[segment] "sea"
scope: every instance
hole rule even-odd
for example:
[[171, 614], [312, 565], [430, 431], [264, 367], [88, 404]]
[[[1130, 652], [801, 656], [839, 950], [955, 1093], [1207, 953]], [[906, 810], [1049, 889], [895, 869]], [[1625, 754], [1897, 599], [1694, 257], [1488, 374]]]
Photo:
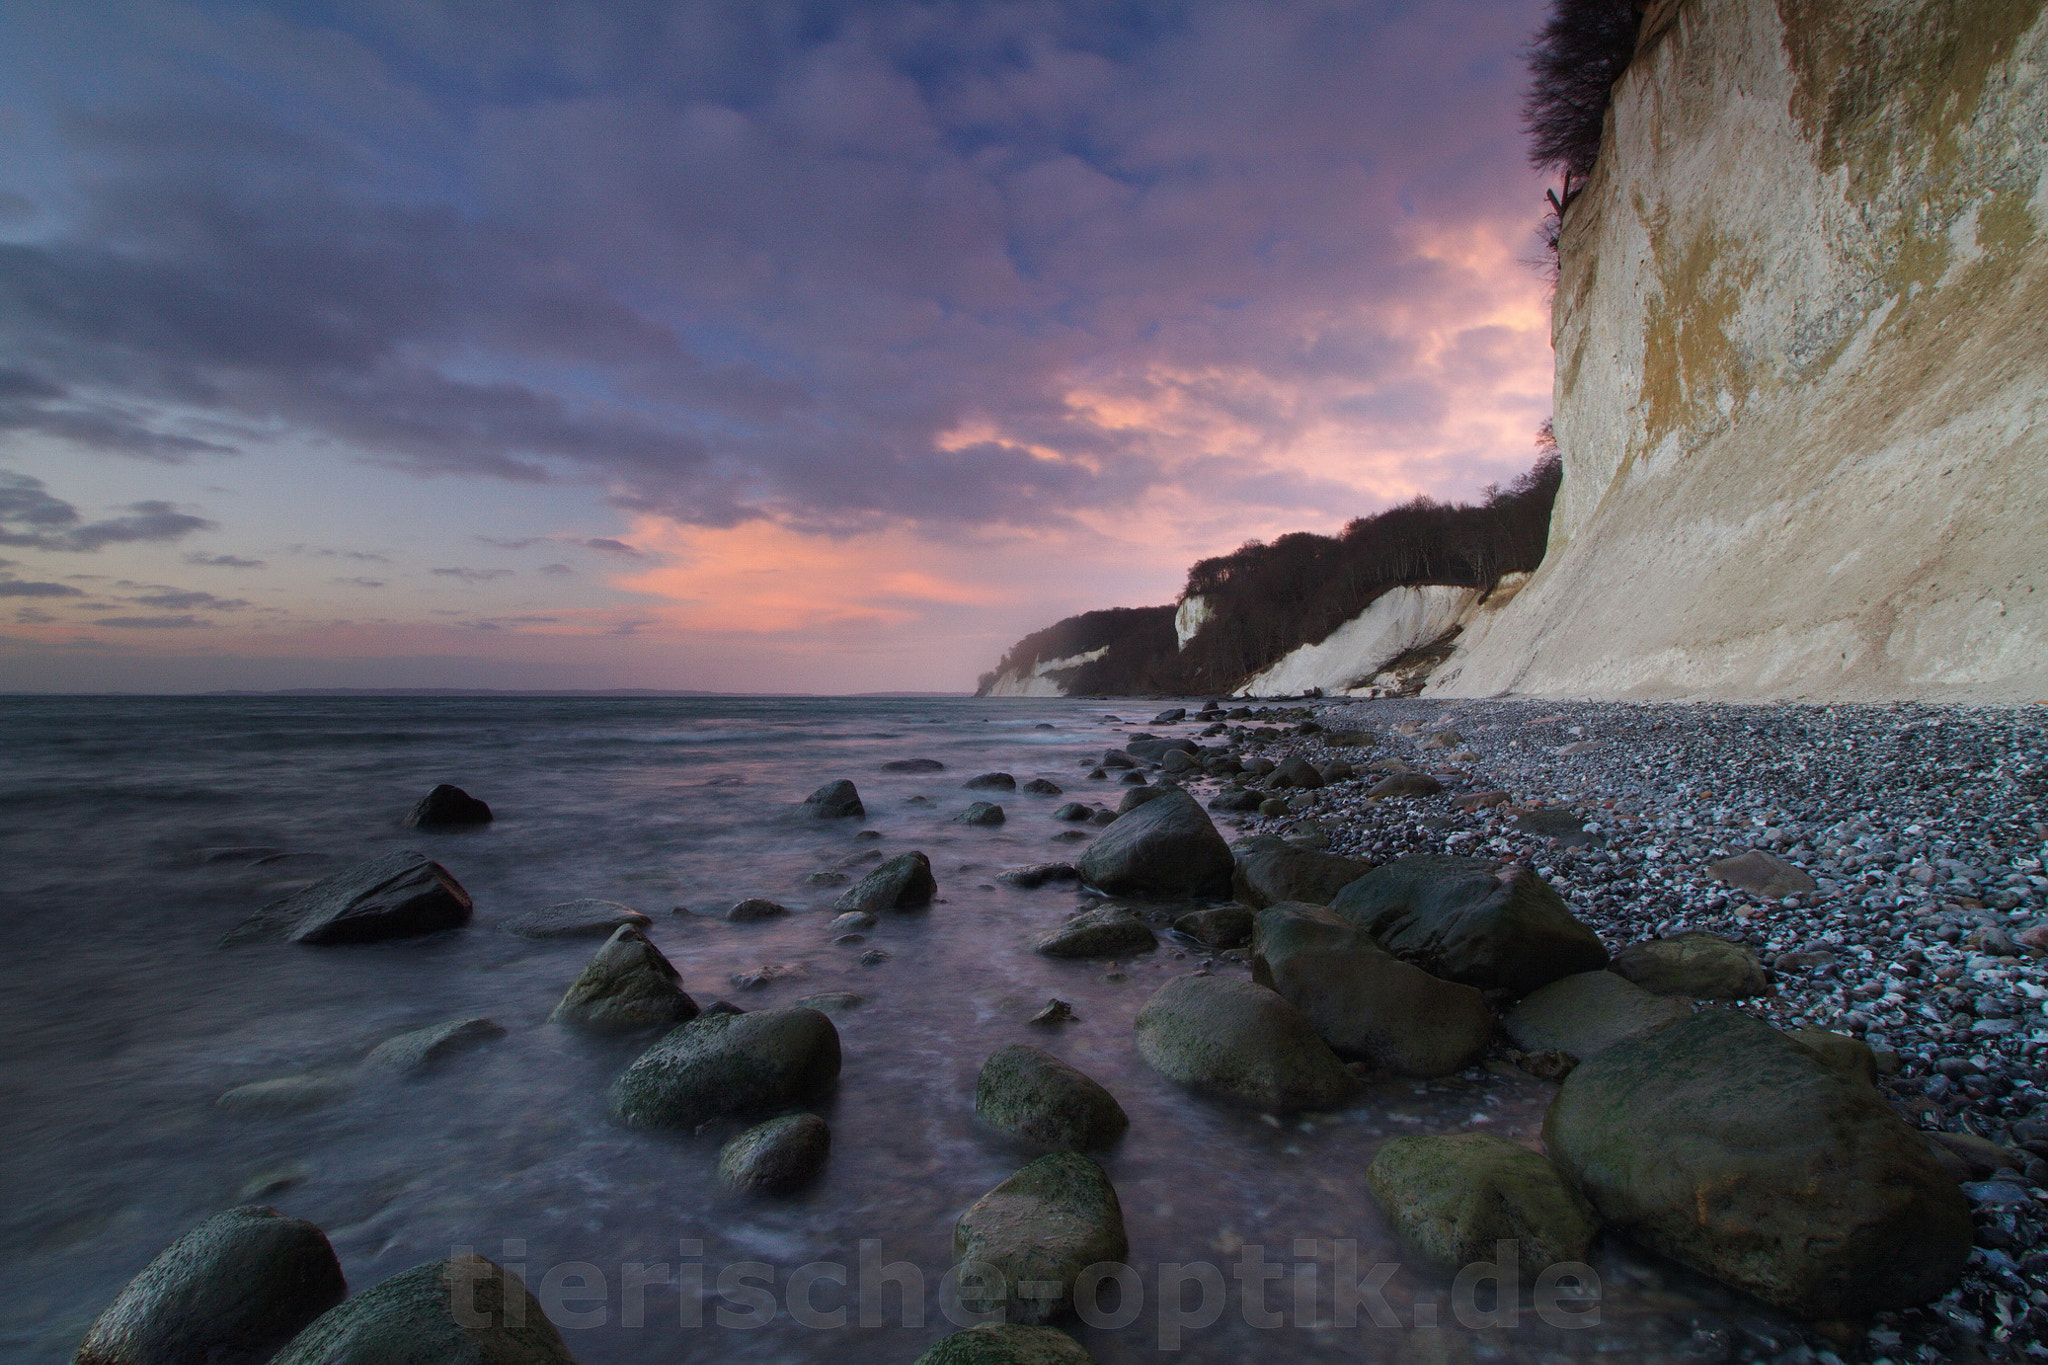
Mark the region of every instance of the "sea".
[[[1119, 789], [1087, 777], [1093, 758], [1149, 725], [1158, 704], [1048, 699], [737, 697], [8, 697], [0, 701], [0, 1359], [27, 1365], [65, 1363], [96, 1313], [167, 1243], [222, 1208], [259, 1202], [322, 1227], [357, 1292], [419, 1263], [473, 1250], [521, 1274], [583, 1365], [748, 1361], [908, 1362], [972, 1318], [952, 1291], [953, 1227], [961, 1212], [1033, 1157], [975, 1121], [975, 1075], [994, 1049], [1023, 1042], [1059, 1055], [1111, 1089], [1131, 1118], [1126, 1138], [1099, 1158], [1117, 1190], [1132, 1247], [1127, 1269], [1098, 1274], [1070, 1331], [1099, 1361], [1701, 1359], [1697, 1311], [1744, 1312], [1683, 1271], [1616, 1248], [1535, 1292], [1476, 1273], [1453, 1285], [1412, 1265], [1367, 1190], [1364, 1171], [1380, 1144], [1402, 1134], [1479, 1129], [1534, 1143], [1549, 1088], [1495, 1077], [1376, 1081], [1345, 1111], [1280, 1118], [1197, 1097], [1147, 1068], [1134, 1051], [1132, 1018], [1160, 984], [1202, 966], [1194, 944], [1174, 941], [1122, 961], [1055, 961], [1032, 947], [1078, 907], [1073, 886], [1020, 890], [995, 879], [1003, 868], [1077, 856], [1051, 811], [1068, 799], [1115, 806]], [[845, 1064], [835, 1087], [808, 1106], [832, 1125], [832, 1154], [819, 1180], [793, 1196], [735, 1195], [715, 1181], [718, 1149], [742, 1124], [689, 1132], [632, 1132], [608, 1117], [607, 1086], [652, 1039], [586, 1036], [547, 1019], [597, 942], [524, 940], [498, 927], [511, 916], [585, 896], [621, 902], [653, 917], [650, 934], [698, 1001], [762, 1009], [833, 991]], [[365, 947], [217, 946], [253, 910], [356, 860], [411, 848], [440, 861], [475, 898], [469, 927]], [[285, 1076], [347, 1077], [380, 1040], [441, 1021], [481, 1017], [506, 1030], [414, 1079], [368, 1080], [300, 1112], [249, 1112], [215, 1104], [231, 1088]], [[940, 893], [926, 912], [890, 914], [859, 943], [835, 942], [832, 881], [909, 848], [931, 857]], [[407, 809], [443, 781], [490, 803], [491, 825], [445, 833], [404, 828]], [[839, 777], [856, 782], [868, 812], [860, 821], [806, 818], [802, 798]], [[1053, 781], [1061, 796], [965, 789], [989, 770]], [[789, 906], [782, 919], [731, 924], [722, 912], [752, 896]], [[973, 799], [999, 800], [1005, 823], [970, 827], [954, 819]], [[1068, 1024], [1029, 1022], [1054, 997], [1072, 1006]], [[936, 760], [938, 771], [891, 771], [903, 759]]]

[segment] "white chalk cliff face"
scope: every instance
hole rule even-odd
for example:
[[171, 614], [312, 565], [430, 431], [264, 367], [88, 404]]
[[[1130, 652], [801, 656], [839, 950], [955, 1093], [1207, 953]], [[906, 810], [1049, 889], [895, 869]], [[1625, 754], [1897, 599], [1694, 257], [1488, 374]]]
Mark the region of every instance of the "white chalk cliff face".
[[1490, 629], [1493, 620], [1528, 576], [1510, 573], [1491, 591], [1440, 584], [1393, 588], [1372, 601], [1365, 610], [1320, 641], [1297, 648], [1235, 690], [1237, 696], [1289, 696], [1317, 689], [1328, 695], [1372, 695], [1382, 670], [1405, 653], [1437, 642], [1453, 630]]
[[1431, 693], [2026, 700], [2048, 697], [2048, 76], [2048, 23], [2041, 0], [1660, 0], [1649, 9], [1637, 58], [1617, 88], [1598, 168], [1567, 214], [1554, 316], [1556, 430], [1566, 463], [1545, 563], [1485, 631], [1467, 631], [1430, 683]]
[[1108, 645], [1094, 650], [1066, 657], [1038, 661], [1025, 671], [1007, 670], [997, 676], [983, 695], [994, 697], [1063, 697], [1067, 695], [1067, 685], [1075, 671], [1084, 665], [1104, 657], [1108, 652]]

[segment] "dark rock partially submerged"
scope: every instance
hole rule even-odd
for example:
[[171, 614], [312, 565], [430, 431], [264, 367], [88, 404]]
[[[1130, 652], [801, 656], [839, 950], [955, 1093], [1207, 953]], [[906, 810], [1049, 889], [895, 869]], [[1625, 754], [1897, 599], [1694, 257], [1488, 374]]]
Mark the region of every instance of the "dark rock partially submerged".
[[517, 1276], [483, 1257], [467, 1255], [413, 1267], [330, 1309], [289, 1344], [270, 1365], [575, 1365], [557, 1330]]
[[915, 909], [929, 905], [938, 890], [928, 857], [920, 851], [910, 851], [885, 860], [834, 901], [834, 910], [874, 913], [891, 909]]
[[1229, 897], [1233, 862], [1229, 848], [1194, 798], [1178, 788], [1167, 788], [1158, 797], [1119, 817], [1082, 857], [1078, 865], [1086, 882], [1111, 894], [1153, 899]]
[[426, 829], [474, 826], [492, 822], [493, 815], [489, 805], [460, 788], [446, 783], [436, 786], [418, 801], [403, 820], [405, 827]]
[[223, 946], [248, 942], [283, 941], [314, 945], [356, 944], [423, 935], [468, 924], [473, 912], [471, 898], [444, 867], [416, 851], [387, 854], [353, 866], [262, 908], [222, 939]]
[[692, 1128], [711, 1118], [755, 1112], [801, 1099], [820, 1090], [838, 1075], [841, 1060], [838, 1033], [824, 1012], [798, 1007], [704, 1017], [671, 1031], [633, 1062], [613, 1085], [612, 1105], [615, 1116], [632, 1127]]
[[721, 1149], [718, 1164], [719, 1182], [732, 1189], [776, 1193], [797, 1189], [812, 1180], [822, 1168], [831, 1148], [830, 1126], [816, 1114], [791, 1114], [759, 1124], [735, 1137]]
[[499, 927], [518, 936], [539, 939], [582, 937], [607, 937], [620, 927], [629, 924], [644, 928], [653, 922], [649, 916], [617, 902], [592, 898], [583, 898], [549, 906], [503, 921]]
[[550, 1020], [602, 1030], [626, 1031], [684, 1023], [698, 1016], [698, 1004], [683, 990], [679, 972], [639, 929], [629, 925], [620, 927], [579, 974], [550, 1016]]
[[840, 779], [821, 786], [804, 800], [803, 807], [812, 816], [818, 818], [863, 818], [866, 812], [854, 783], [849, 780]]
[[1031, 1162], [970, 1207], [955, 1224], [954, 1249], [961, 1264], [976, 1263], [985, 1274], [961, 1277], [961, 1303], [971, 1313], [1001, 1312], [1011, 1322], [1039, 1325], [1071, 1308], [1075, 1280], [1090, 1265], [1122, 1262], [1129, 1252], [1120, 1205], [1111, 1182], [1092, 1159], [1070, 1152], [1055, 1152]]
[[1081, 912], [1039, 940], [1035, 949], [1043, 955], [1061, 958], [1115, 957], [1153, 949], [1157, 944], [1156, 934], [1126, 905], [1107, 903]]
[[400, 1034], [381, 1043], [368, 1054], [364, 1063], [367, 1070], [401, 1076], [415, 1076], [429, 1071], [451, 1056], [505, 1035], [505, 1029], [487, 1018], [467, 1018], [445, 1022]]
[[1078, 1069], [1037, 1048], [1015, 1043], [997, 1050], [988, 1058], [977, 1077], [975, 1110], [980, 1122], [1017, 1141], [1043, 1149], [1084, 1151], [1110, 1146], [1125, 1133], [1129, 1118], [1110, 1092]]
[[947, 1336], [919, 1356], [913, 1365], [1094, 1365], [1094, 1358], [1074, 1339], [1058, 1329], [1045, 1326], [992, 1322], [972, 1326]]
[[1584, 1262], [1600, 1225], [1592, 1207], [1543, 1155], [1488, 1133], [1399, 1137], [1384, 1145], [1367, 1170], [1367, 1184], [1406, 1244], [1437, 1274], [1454, 1275], [1467, 1265], [1493, 1260], [1502, 1241], [1512, 1245], [1517, 1263], [1508, 1268], [1528, 1283], [1559, 1263]]
[[1166, 1077], [1218, 1096], [1277, 1112], [1334, 1108], [1355, 1095], [1359, 1083], [1316, 1032], [1309, 1020], [1272, 990], [1240, 979], [1191, 975], [1167, 983], [1144, 1005], [1135, 1022], [1138, 1050], [1146, 1062]]

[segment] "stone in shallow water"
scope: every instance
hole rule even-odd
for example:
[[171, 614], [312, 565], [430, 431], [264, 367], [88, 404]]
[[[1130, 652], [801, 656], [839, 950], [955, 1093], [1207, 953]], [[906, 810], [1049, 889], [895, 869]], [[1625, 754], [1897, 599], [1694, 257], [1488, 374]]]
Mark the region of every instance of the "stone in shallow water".
[[247, 942], [282, 941], [313, 945], [352, 944], [418, 936], [468, 924], [474, 909], [469, 895], [443, 866], [417, 852], [396, 852], [361, 862], [262, 908], [222, 939], [223, 946]]
[[493, 814], [488, 804], [472, 796], [462, 789], [450, 784], [438, 784], [410, 810], [403, 822], [406, 827], [427, 829], [472, 826], [493, 822]]
[[1157, 947], [1157, 935], [1126, 906], [1110, 903], [1083, 911], [1038, 941], [1035, 949], [1043, 955], [1061, 958], [1116, 957]]
[[1127, 1115], [1109, 1091], [1075, 1067], [1039, 1049], [1015, 1043], [998, 1050], [989, 1057], [976, 1078], [976, 1117], [988, 1126], [1019, 1142], [1046, 1149], [1079, 1151], [1107, 1147], [1122, 1136], [1128, 1125]]
[[384, 1281], [329, 1310], [284, 1348], [270, 1365], [461, 1365], [575, 1365], [557, 1330], [517, 1276], [483, 1257], [467, 1255], [421, 1265]]
[[1078, 866], [1087, 883], [1109, 893], [1147, 899], [1228, 898], [1234, 862], [1228, 846], [1194, 798], [1181, 789], [1173, 788], [1118, 818], [1081, 858]]
[[736, 923], [755, 922], [786, 916], [790, 913], [788, 908], [776, 902], [761, 898], [751, 898], [738, 902], [725, 913], [725, 920]]
[[865, 809], [854, 784], [849, 780], [842, 779], [825, 784], [808, 796], [802, 804], [808, 813], [818, 818], [864, 818]]
[[818, 1174], [829, 1154], [831, 1139], [829, 1125], [814, 1114], [795, 1114], [773, 1119], [747, 1130], [727, 1143], [721, 1151], [718, 1163], [718, 1179], [730, 1189], [764, 1192], [785, 1192], [802, 1187]]
[[369, 1070], [404, 1076], [422, 1075], [452, 1055], [505, 1035], [505, 1029], [487, 1018], [469, 1018], [445, 1022], [400, 1034], [381, 1043], [368, 1054], [364, 1064]]
[[1582, 1060], [1596, 1056], [1608, 1046], [1691, 1014], [1690, 1002], [1682, 998], [1655, 994], [1608, 970], [1578, 973], [1548, 984], [1529, 995], [1504, 1016], [1501, 1027], [1519, 1048], [1531, 1053], [1564, 1052]]
[[1488, 1133], [1398, 1137], [1384, 1145], [1365, 1173], [1369, 1187], [1403, 1239], [1435, 1273], [1453, 1275], [1469, 1264], [1494, 1260], [1499, 1242], [1512, 1242], [1523, 1282], [1529, 1283], [1554, 1264], [1584, 1261], [1600, 1225], [1592, 1207], [1543, 1155]]
[[936, 894], [937, 888], [928, 857], [920, 851], [910, 851], [886, 860], [839, 896], [834, 903], [834, 910], [876, 912], [892, 909], [915, 909], [928, 905]]
[[1041, 1324], [1071, 1308], [1074, 1284], [1081, 1271], [1095, 1264], [1123, 1262], [1128, 1249], [1120, 1205], [1112, 1183], [1092, 1159], [1070, 1152], [1056, 1152], [1033, 1161], [980, 1199], [961, 1216], [954, 1230], [954, 1253], [963, 1266], [973, 1262], [981, 1273], [961, 1276], [961, 1303], [970, 1313], [1002, 1312], [1011, 1322]]
[[828, 1016], [817, 1010], [799, 1007], [706, 1017], [673, 1030], [633, 1062], [612, 1086], [613, 1113], [632, 1127], [692, 1128], [711, 1118], [770, 1109], [810, 1095], [832, 1082], [840, 1070], [839, 1037]]
[[1145, 1062], [1168, 1078], [1224, 1098], [1278, 1112], [1336, 1108], [1357, 1093], [1358, 1082], [1302, 1014], [1274, 991], [1244, 980], [1191, 975], [1165, 984], [1145, 1005], [1135, 1020], [1138, 1049]]
[[982, 1323], [951, 1334], [920, 1355], [913, 1365], [1094, 1365], [1094, 1358], [1074, 1339], [1058, 1329], [1045, 1326], [1004, 1323]]
[[309, 1111], [342, 1099], [353, 1093], [356, 1082], [351, 1075], [307, 1074], [272, 1078], [233, 1087], [217, 1098], [215, 1106], [224, 1110], [254, 1113], [292, 1113]]
[[978, 801], [969, 805], [965, 810], [955, 817], [955, 822], [975, 826], [991, 826], [1006, 823], [1006, 813], [1000, 804]]
[[524, 937], [539, 939], [578, 937], [607, 937], [622, 925], [632, 924], [643, 928], [652, 923], [651, 917], [617, 902], [592, 898], [583, 898], [552, 905], [504, 921], [500, 926], [504, 931]]
[[931, 772], [942, 771], [946, 765], [938, 760], [919, 758], [917, 759], [893, 760], [883, 764], [884, 770], [904, 772]]
[[624, 1031], [683, 1023], [698, 1016], [698, 1005], [682, 988], [679, 972], [638, 928], [629, 925], [620, 927], [583, 969], [550, 1016], [552, 1022], [568, 1023], [603, 1030]]
[[1005, 772], [991, 772], [981, 774], [966, 781], [963, 786], [968, 789], [1014, 790], [1018, 786], [1013, 775]]

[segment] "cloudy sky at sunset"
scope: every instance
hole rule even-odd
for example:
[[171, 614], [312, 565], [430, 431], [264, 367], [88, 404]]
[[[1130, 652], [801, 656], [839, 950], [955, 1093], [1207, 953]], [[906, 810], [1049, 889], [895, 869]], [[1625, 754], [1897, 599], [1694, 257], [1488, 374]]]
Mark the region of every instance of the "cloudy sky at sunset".
[[1456, 500], [1526, 469], [1551, 386], [1544, 282], [1530, 266], [1543, 185], [1525, 166], [1516, 116], [1540, 0], [1233, 0], [962, 3], [568, 0], [336, 0], [332, 3], [0, 0], [0, 691], [317, 686], [662, 687], [754, 691], [966, 690], [1017, 636], [1081, 609], [1171, 602], [1190, 560], [1290, 530], [1324, 530], [1419, 493]]

